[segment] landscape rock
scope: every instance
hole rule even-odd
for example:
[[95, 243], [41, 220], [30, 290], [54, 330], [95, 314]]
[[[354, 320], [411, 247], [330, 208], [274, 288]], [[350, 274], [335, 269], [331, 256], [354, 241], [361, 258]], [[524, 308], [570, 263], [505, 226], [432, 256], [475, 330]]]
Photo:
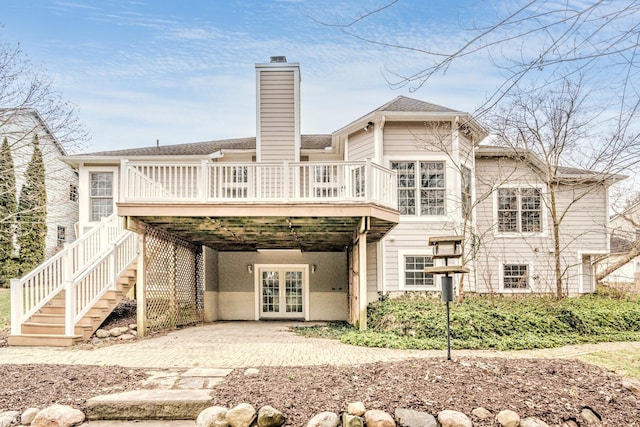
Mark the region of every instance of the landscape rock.
[[481, 407], [479, 407], [472, 410], [472, 414], [478, 418], [482, 420], [484, 420], [492, 417], [492, 413], [485, 408]]
[[473, 427], [471, 420], [464, 414], [460, 412], [452, 410], [444, 410], [438, 413], [437, 419], [441, 426], [442, 427]]
[[397, 408], [394, 413], [398, 426], [403, 427], [437, 427], [437, 423], [435, 417], [429, 413], [412, 410], [409, 409]]
[[135, 324], [129, 324], [128, 327], [130, 330], [135, 331], [137, 330], [137, 324], [133, 323]]
[[247, 403], [242, 403], [234, 407], [229, 410], [226, 415], [226, 419], [230, 427], [248, 427], [252, 424], [256, 417], [257, 412], [253, 406]]
[[260, 371], [258, 369], [254, 368], [249, 368], [245, 370], [244, 373], [245, 376], [253, 376], [259, 374]]
[[580, 427], [578, 423], [576, 421], [572, 420], [569, 420], [562, 423], [561, 427]]
[[367, 410], [364, 415], [364, 419], [367, 427], [396, 427], [396, 424], [391, 415], [383, 411], [379, 410]]
[[20, 413], [17, 411], [6, 411], [8, 412], [4, 412], [0, 413], [0, 427], [8, 427], [17, 423]]
[[359, 416], [354, 415], [346, 413], [343, 413], [342, 422], [342, 427], [364, 427], [364, 419]]
[[123, 334], [123, 333], [119, 327], [117, 327], [109, 330], [109, 335], [112, 337], [118, 337]]
[[591, 426], [592, 425], [600, 425], [601, 421], [601, 417], [590, 408], [583, 408], [580, 415], [583, 418], [587, 425]]
[[353, 415], [362, 417], [361, 416], [366, 412], [366, 408], [363, 402], [353, 402], [348, 404], [347, 413]]
[[515, 412], [511, 410], [504, 410], [499, 412], [496, 418], [498, 424], [502, 427], [518, 427], [520, 423], [520, 419], [519, 415]]
[[196, 420], [196, 427], [228, 427], [229, 425], [226, 419], [226, 416], [228, 409], [224, 407], [218, 406], [214, 406], [205, 409], [201, 411]]
[[278, 427], [283, 425], [285, 421], [284, 414], [269, 405], [267, 405], [260, 408], [258, 412], [258, 427]]
[[30, 425], [34, 419], [37, 414], [40, 410], [39, 408], [27, 408], [22, 414], [20, 418], [20, 423], [23, 425]]
[[623, 388], [624, 388], [630, 391], [635, 394], [635, 395], [640, 396], [640, 381], [638, 381], [634, 379], [624, 379], [621, 384]]
[[32, 427], [70, 427], [78, 425], [84, 422], [85, 416], [83, 412], [77, 409], [64, 405], [53, 405], [40, 411], [35, 417], [31, 424]]
[[307, 424], [307, 427], [337, 427], [339, 423], [339, 419], [338, 415], [332, 412], [321, 412], [313, 417]]
[[529, 417], [524, 419], [523, 418], [520, 422], [520, 426], [518, 427], [549, 427], [549, 425], [543, 421], [535, 417]]
[[132, 340], [136, 338], [134, 335], [127, 333], [121, 335], [117, 338], [120, 340], [127, 341]]
[[99, 329], [95, 332], [95, 336], [99, 338], [106, 338], [110, 336], [110, 332], [104, 329]]

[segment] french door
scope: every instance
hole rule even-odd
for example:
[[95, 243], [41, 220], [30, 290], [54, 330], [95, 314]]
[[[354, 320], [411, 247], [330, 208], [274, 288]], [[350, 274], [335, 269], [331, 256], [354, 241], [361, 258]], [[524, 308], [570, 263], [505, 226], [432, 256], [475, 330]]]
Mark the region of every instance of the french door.
[[259, 266], [257, 269], [257, 277], [259, 292], [258, 308], [259, 314], [259, 318], [292, 318], [305, 319], [307, 316], [307, 303], [308, 299], [307, 292], [307, 272], [308, 270], [306, 265], [294, 266], [275, 266]]

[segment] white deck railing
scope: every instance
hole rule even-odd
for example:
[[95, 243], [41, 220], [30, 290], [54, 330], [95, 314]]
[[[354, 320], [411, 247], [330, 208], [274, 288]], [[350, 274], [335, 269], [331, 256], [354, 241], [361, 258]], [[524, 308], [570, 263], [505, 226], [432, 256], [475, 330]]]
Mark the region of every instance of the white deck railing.
[[123, 161], [122, 167], [121, 192], [123, 202], [163, 203], [215, 203], [219, 202], [250, 203], [294, 203], [317, 202], [323, 203], [370, 202], [393, 208], [397, 208], [396, 191], [396, 172], [371, 162], [292, 162], [270, 163], [237, 163], [215, 162], [156, 163], [136, 161]]
[[[113, 243], [120, 242], [128, 236], [136, 237], [135, 233], [124, 230], [123, 219], [114, 214], [109, 217], [103, 219], [100, 223], [74, 242], [21, 278], [11, 280], [11, 334], [17, 335], [21, 334], [21, 325], [59, 293], [62, 289], [66, 289], [88, 274], [97, 263], [104, 258], [106, 254], [115, 251]], [[129, 247], [118, 250], [130, 257], [129, 264], [136, 259], [131, 251], [137, 252], [137, 246]], [[115, 281], [108, 283], [104, 280], [99, 283], [105, 290], [114, 285]], [[79, 306], [85, 307], [83, 302], [79, 304], [74, 301], [72, 305], [66, 307]], [[137, 239], [133, 239], [128, 245], [137, 245]], [[66, 309], [66, 313], [73, 312], [77, 314], [77, 310]], [[66, 292], [66, 297], [69, 298], [70, 293]], [[119, 260], [120, 265], [125, 261]]]

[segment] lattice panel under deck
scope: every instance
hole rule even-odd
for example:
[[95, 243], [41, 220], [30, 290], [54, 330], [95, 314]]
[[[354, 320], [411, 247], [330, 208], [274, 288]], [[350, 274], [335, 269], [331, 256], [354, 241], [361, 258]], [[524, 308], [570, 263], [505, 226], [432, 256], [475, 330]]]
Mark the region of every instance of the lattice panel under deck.
[[145, 252], [145, 291], [147, 326], [152, 331], [172, 328], [202, 322], [204, 313], [204, 300], [203, 265], [202, 252], [200, 247], [193, 245], [159, 229], [147, 227], [144, 238]]

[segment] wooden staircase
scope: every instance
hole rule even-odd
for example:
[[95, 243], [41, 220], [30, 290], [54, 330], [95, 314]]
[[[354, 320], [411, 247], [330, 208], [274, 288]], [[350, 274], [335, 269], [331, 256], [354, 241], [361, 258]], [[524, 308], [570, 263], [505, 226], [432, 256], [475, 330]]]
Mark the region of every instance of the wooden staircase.
[[107, 291], [75, 325], [75, 335], [65, 335], [65, 290], [61, 291], [37, 312], [21, 325], [20, 334], [11, 334], [8, 338], [8, 344], [14, 346], [38, 346], [61, 347], [71, 346], [88, 340], [136, 283], [137, 271], [136, 263], [127, 268], [116, 280], [115, 289]]

